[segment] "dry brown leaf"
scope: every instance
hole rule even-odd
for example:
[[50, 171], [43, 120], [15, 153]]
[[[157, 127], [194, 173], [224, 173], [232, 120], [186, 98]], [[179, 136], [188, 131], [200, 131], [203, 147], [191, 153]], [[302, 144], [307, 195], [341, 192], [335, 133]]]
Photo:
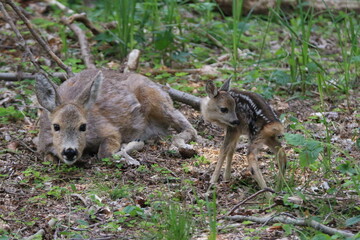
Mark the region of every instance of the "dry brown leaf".
[[7, 145], [7, 149], [11, 150], [16, 151], [19, 145], [19, 143], [17, 142], [11, 142]]

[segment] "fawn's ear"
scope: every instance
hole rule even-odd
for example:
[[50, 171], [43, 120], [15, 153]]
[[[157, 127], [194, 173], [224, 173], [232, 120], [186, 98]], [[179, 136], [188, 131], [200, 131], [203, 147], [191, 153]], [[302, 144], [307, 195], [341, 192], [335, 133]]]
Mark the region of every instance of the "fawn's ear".
[[91, 106], [95, 103], [99, 95], [104, 77], [102, 71], [99, 71], [94, 78], [93, 81], [89, 82], [77, 99], [77, 103], [81, 105], [82, 106], [84, 106], [85, 110], [89, 110]]
[[228, 92], [230, 90], [231, 76], [230, 78], [226, 80], [224, 84], [223, 84], [219, 90], [220, 91], [224, 91]]
[[51, 112], [58, 106], [61, 104], [61, 99], [57, 91], [57, 87], [54, 83], [49, 80], [42, 74], [38, 74], [35, 76], [36, 82], [36, 94], [39, 104], [46, 109]]
[[213, 98], [217, 96], [218, 95], [218, 91], [217, 88], [212, 81], [207, 81], [205, 89], [207, 94], [210, 98]]

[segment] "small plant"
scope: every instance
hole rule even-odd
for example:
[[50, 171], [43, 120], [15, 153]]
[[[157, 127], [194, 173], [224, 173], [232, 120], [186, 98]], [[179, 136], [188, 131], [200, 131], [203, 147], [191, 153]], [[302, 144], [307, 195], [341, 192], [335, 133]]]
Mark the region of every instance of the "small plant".
[[195, 158], [196, 161], [194, 162], [194, 166], [199, 167], [201, 165], [211, 164], [210, 163], [210, 161], [204, 156], [202, 156], [196, 155]]
[[210, 234], [208, 238], [210, 240], [216, 240], [217, 238], [217, 213], [216, 198], [216, 194], [214, 190], [212, 198], [214, 199], [212, 201], [208, 201], [206, 202], [207, 206], [207, 211], [209, 226], [210, 230]]
[[114, 200], [120, 199], [121, 198], [128, 197], [130, 195], [129, 190], [127, 185], [123, 185], [125, 186], [119, 187], [118, 186], [112, 189], [109, 194], [111, 199]]
[[321, 142], [314, 140], [310, 138], [306, 138], [302, 135], [298, 134], [295, 134], [285, 133], [285, 138], [288, 144], [299, 147], [301, 147], [298, 149], [299, 153], [300, 166], [304, 168], [307, 167], [315, 162], [319, 155], [323, 150], [323, 146]]
[[14, 106], [10, 106], [6, 108], [2, 107], [0, 107], [0, 123], [4, 124], [8, 124], [8, 123], [16, 121], [21, 120], [24, 118], [24, 114], [20, 111], [15, 109]]
[[134, 36], [135, 17], [135, 13], [137, 1], [135, 0], [127, 0], [117, 1], [107, 0], [104, 1], [105, 7], [105, 13], [107, 17], [108, 15], [108, 20], [115, 20], [117, 24], [114, 33], [112, 33], [113, 37], [115, 34], [116, 38], [115, 39], [119, 48], [119, 52], [121, 59], [127, 56], [129, 50], [133, 49], [135, 45]]

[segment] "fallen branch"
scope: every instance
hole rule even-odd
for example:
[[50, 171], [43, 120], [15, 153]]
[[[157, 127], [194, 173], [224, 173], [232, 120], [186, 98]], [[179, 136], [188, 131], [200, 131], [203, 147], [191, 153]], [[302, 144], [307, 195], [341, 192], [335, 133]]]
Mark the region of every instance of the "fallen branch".
[[61, 22], [65, 24], [74, 32], [77, 37], [79, 41], [81, 51], [81, 55], [88, 70], [89, 69], [96, 69], [96, 67], [94, 63], [93, 64], [92, 56], [90, 53], [88, 41], [82, 29], [75, 24], [73, 23], [69, 23], [69, 20], [64, 17], [61, 20]]
[[82, 13], [78, 14], [74, 14], [67, 19], [68, 20], [68, 24], [72, 24], [73, 22], [78, 21], [82, 23], [95, 35], [97, 35], [101, 33], [102, 31], [100, 30], [87, 18], [86, 13]]
[[24, 15], [19, 7], [11, 0], [3, 0], [1, 1], [5, 2], [10, 5], [17, 15], [21, 18], [28, 28], [32, 35], [40, 45], [51, 58], [63, 69], [64, 69], [69, 77], [74, 76], [74, 74], [71, 69], [71, 68], [64, 64], [60, 58], [56, 56], [56, 55], [51, 49], [47, 43], [41, 38], [39, 34], [38, 35], [32, 26], [32, 25], [25, 15]]
[[277, 223], [292, 224], [298, 226], [302, 226], [311, 227], [315, 229], [330, 235], [339, 234], [346, 237], [353, 237], [354, 235], [352, 233], [337, 229], [329, 227], [316, 221], [309, 219], [296, 219], [284, 216], [273, 217], [271, 216], [261, 217], [249, 216], [238, 215], [234, 216], [227, 216], [226, 219], [234, 221], [251, 221], [259, 223]]
[[199, 111], [200, 109], [201, 102], [201, 98], [195, 96], [188, 93], [183, 92], [172, 88], [168, 86], [164, 86], [160, 84], [159, 84], [164, 90], [168, 92], [171, 98], [175, 101], [181, 102], [190, 106]]
[[254, 198], [258, 195], [262, 193], [267, 192], [275, 193], [275, 191], [269, 188], [265, 188], [253, 194], [236, 205], [226, 214], [229, 215], [230, 215], [238, 208], [243, 204], [250, 200]]

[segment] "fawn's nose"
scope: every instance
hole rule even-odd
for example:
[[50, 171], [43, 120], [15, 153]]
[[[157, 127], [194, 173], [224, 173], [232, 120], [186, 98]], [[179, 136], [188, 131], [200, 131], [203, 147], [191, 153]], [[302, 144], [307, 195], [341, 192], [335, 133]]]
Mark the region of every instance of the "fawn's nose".
[[239, 125], [240, 123], [240, 121], [238, 120], [233, 120], [235, 121], [231, 121], [230, 124], [233, 125]]
[[64, 149], [62, 153], [63, 157], [64, 155], [67, 161], [71, 161], [75, 160], [75, 158], [78, 153], [76, 149], [70, 148], [66, 148], [68, 149]]

